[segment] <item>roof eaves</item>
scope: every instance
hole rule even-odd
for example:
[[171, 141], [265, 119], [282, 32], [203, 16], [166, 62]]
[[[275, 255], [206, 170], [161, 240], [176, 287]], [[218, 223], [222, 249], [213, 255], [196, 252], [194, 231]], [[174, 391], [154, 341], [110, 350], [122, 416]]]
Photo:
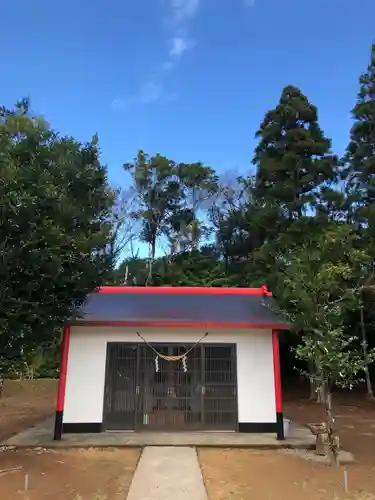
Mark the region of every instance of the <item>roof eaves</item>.
[[170, 327], [179, 328], [224, 328], [247, 329], [288, 330], [290, 326], [285, 323], [261, 323], [239, 322], [221, 322], [179, 321], [141, 321], [108, 321], [78, 319], [70, 324], [73, 326], [108, 327], [153, 327], [166, 328]]
[[209, 287], [181, 287], [165, 286], [155, 287], [125, 286], [103, 286], [97, 289], [97, 293], [108, 293], [117, 294], [121, 293], [124, 294], [128, 293], [137, 294], [152, 294], [161, 295], [168, 294], [175, 295], [186, 294], [221, 295], [253, 295], [272, 296], [272, 291], [271, 293], [265, 285], [259, 288], [245, 288]]

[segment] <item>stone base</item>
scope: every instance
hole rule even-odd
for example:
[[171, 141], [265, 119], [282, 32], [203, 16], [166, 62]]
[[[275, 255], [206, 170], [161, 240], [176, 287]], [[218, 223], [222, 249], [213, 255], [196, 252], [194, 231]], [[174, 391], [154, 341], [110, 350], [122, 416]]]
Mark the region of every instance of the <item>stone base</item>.
[[38, 425], [12, 437], [5, 442], [0, 444], [22, 448], [42, 447], [47, 448], [86, 448], [95, 447], [99, 448], [112, 447], [135, 447], [156, 446], [181, 446], [204, 447], [238, 448], [273, 449], [290, 448], [315, 449], [315, 439], [311, 432], [305, 427], [292, 425], [288, 438], [282, 441], [277, 440], [277, 435], [264, 433], [216, 432], [126, 432], [119, 431], [113, 432], [68, 434], [63, 435], [60, 441], [53, 441], [53, 420], [48, 420]]
[[[312, 450], [288, 449], [290, 450], [282, 450], [283, 453], [292, 454], [306, 460], [310, 460], [312, 461], [329, 465], [331, 464], [330, 458], [328, 455], [324, 456], [318, 455]], [[345, 465], [354, 463], [355, 459], [352, 453], [345, 451], [341, 450], [339, 453], [339, 465]]]

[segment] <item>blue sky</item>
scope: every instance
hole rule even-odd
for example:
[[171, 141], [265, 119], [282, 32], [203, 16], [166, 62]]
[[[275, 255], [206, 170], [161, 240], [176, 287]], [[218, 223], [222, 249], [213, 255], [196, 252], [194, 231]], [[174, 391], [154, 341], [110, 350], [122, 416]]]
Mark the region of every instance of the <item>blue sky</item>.
[[220, 171], [250, 172], [250, 162], [255, 144], [254, 134], [266, 111], [276, 105], [283, 85], [292, 84], [300, 87], [320, 110], [321, 125], [333, 141], [334, 149], [340, 153], [346, 146], [350, 124], [350, 113], [358, 88], [358, 77], [368, 64], [371, 44], [374, 40], [375, 1], [371, 0], [193, 0], [66, 0], [62, 2], [19, 0], [15, 2], [3, 2], [0, 8], [3, 42], [1, 46], [1, 103], [11, 105], [20, 97], [30, 96], [34, 110], [46, 116], [54, 128], [84, 141], [99, 133], [103, 161], [108, 165], [110, 181], [118, 186], [124, 182], [121, 164], [132, 159], [139, 148], [151, 153], [159, 152], [178, 161], [202, 161]]
[[108, 164], [111, 181], [117, 185], [123, 182], [122, 163], [131, 160], [139, 147], [151, 153], [159, 152], [180, 161], [203, 161], [221, 171], [233, 170], [249, 171], [254, 144], [254, 133], [267, 110], [276, 104], [283, 86], [289, 84], [298, 85], [319, 108], [322, 127], [334, 142], [334, 148], [340, 152], [346, 145], [350, 123], [349, 112], [355, 100], [359, 75], [367, 66], [371, 44], [374, 38], [375, 1], [371, 0], [313, 0], [166, 0], [66, 0], [62, 2], [20, 0], [16, 2], [4, 2], [0, 8], [2, 22], [1, 71], [2, 103], [11, 104], [20, 97], [30, 96], [34, 110], [45, 115], [56, 129], [85, 141], [97, 132], [101, 142], [103, 161]]

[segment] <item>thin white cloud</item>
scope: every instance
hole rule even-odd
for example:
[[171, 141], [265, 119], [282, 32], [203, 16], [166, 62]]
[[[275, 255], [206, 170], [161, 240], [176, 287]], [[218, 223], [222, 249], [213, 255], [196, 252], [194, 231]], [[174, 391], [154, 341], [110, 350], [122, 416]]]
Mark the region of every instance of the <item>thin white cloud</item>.
[[175, 36], [171, 39], [170, 44], [169, 57], [172, 59], [179, 59], [184, 53], [192, 48], [195, 44], [195, 42], [191, 40], [184, 36]]
[[200, 5], [200, 0], [167, 0], [168, 16], [172, 19], [172, 24], [169, 28], [171, 31], [168, 43], [168, 50], [166, 60], [159, 65], [153, 79], [151, 79], [144, 84], [141, 89], [141, 102], [146, 103], [153, 103], [159, 101], [168, 102], [172, 99], [165, 95], [165, 83], [168, 73], [174, 69], [176, 65], [187, 51], [191, 50], [196, 44], [188, 35], [188, 27], [191, 20], [197, 15]]
[[142, 85], [140, 93], [140, 98], [142, 102], [146, 104], [149, 103], [157, 102], [162, 95], [163, 91], [163, 85], [154, 81], [149, 81]]
[[173, 21], [177, 23], [182, 23], [187, 21], [194, 17], [197, 13], [200, 5], [200, 0], [169, 0], [170, 8], [172, 12]]
[[172, 20], [172, 34], [169, 40], [168, 60], [163, 63], [162, 68], [166, 71], [170, 71], [186, 52], [192, 49], [196, 44], [196, 42], [188, 36], [188, 30], [189, 24], [197, 14], [199, 9], [201, 0], [167, 0]]
[[174, 65], [174, 62], [171, 60], [167, 60], [161, 65], [161, 69], [163, 72], [167, 72], [173, 69]]
[[[152, 73], [151, 78], [146, 79], [141, 86], [137, 94], [129, 99], [118, 98], [113, 100], [111, 104], [112, 109], [117, 110], [126, 110], [130, 107], [136, 104], [149, 104], [159, 102], [164, 103], [176, 99], [176, 93], [165, 93], [165, 85], [168, 74], [172, 71], [181, 60], [185, 54], [196, 46], [196, 41], [189, 37], [189, 26], [193, 19], [197, 16], [203, 0], [164, 0], [164, 4], [167, 8], [167, 17], [169, 20], [169, 32], [168, 49], [164, 62], [160, 63]], [[251, 7], [255, 5], [255, 0], [242, 0], [244, 6]]]
[[127, 111], [131, 103], [129, 100], [122, 98], [116, 98], [112, 100], [111, 105], [111, 109], [114, 111]]
[[166, 104], [176, 99], [177, 95], [176, 93], [166, 93], [162, 83], [152, 79], [142, 84], [137, 94], [126, 99], [124, 98], [119, 98], [113, 99], [110, 106], [114, 112], [126, 112], [133, 108], [142, 104], [150, 104], [155, 103]]

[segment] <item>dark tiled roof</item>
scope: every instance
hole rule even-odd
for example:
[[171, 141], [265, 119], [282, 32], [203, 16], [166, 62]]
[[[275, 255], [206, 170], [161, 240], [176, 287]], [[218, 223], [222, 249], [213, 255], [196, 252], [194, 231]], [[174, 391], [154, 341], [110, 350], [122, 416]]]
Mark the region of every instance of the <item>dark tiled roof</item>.
[[285, 321], [278, 312], [277, 304], [272, 297], [261, 295], [239, 295], [227, 294], [213, 295], [201, 293], [191, 294], [141, 294], [128, 292], [130, 293], [93, 293], [88, 298], [77, 321], [94, 322], [107, 322], [156, 323], [213, 323], [253, 325], [261, 326], [282, 325], [287, 326]]

